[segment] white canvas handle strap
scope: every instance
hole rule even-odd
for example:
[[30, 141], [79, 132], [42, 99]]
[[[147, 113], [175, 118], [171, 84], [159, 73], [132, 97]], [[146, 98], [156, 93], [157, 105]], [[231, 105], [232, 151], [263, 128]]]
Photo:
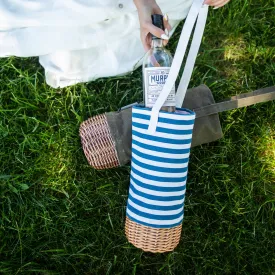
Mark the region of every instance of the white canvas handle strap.
[[[161, 108], [166, 100], [175, 82], [181, 66], [187, 47], [192, 31], [199, 13], [201, 9], [208, 9], [208, 7], [202, 7], [204, 0], [194, 0], [187, 17], [180, 37], [172, 65], [170, 69], [169, 75], [164, 86], [162, 91], [156, 102], [152, 108], [151, 117], [148, 130], [150, 134], [154, 133], [157, 125], [159, 112]], [[193, 68], [190, 68], [192, 73]], [[207, 17], [207, 12], [206, 15]]]
[[181, 108], [185, 97], [192, 74], [195, 63], [198, 53], [203, 35], [206, 23], [208, 11], [208, 6], [204, 5], [201, 9], [197, 20], [197, 24], [194, 33], [193, 39], [187, 59], [183, 73], [177, 90], [176, 97], [176, 106], [177, 108]]

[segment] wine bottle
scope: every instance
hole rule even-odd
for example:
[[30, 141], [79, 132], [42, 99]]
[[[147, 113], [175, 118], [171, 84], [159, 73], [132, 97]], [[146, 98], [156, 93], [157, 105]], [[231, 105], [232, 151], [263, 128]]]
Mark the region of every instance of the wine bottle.
[[[152, 34], [152, 41], [151, 48], [146, 54], [143, 61], [143, 85], [144, 101], [145, 107], [152, 108], [154, 104], [157, 100], [163, 88], [169, 73], [173, 58], [169, 51], [165, 48], [163, 44], [163, 40], [157, 37]], [[161, 110], [169, 112], [175, 112], [175, 84], [170, 93]], [[164, 30], [163, 16], [159, 14], [155, 14], [151, 16], [153, 25]]]

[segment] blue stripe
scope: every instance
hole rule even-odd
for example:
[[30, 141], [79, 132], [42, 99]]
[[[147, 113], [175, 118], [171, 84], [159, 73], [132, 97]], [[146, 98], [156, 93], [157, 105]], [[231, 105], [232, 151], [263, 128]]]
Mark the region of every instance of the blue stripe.
[[[177, 111], [183, 111], [188, 112], [188, 114], [184, 114], [176, 112], [175, 113], [171, 113], [164, 111], [161, 110], [160, 113], [164, 113], [168, 114], [172, 116], [190, 116], [195, 115], [195, 112], [191, 110], [184, 108], [176, 108]], [[135, 105], [137, 106], [133, 106], [133, 113], [135, 113], [134, 109], [138, 109], [144, 111], [153, 111], [151, 110], [153, 109], [149, 108], [142, 106]]]
[[130, 205], [128, 205], [128, 209], [137, 215], [150, 219], [157, 220], [171, 220], [179, 218], [183, 213], [183, 211], [180, 212], [180, 213], [173, 215], [158, 215], [146, 213], [136, 209]]
[[148, 184], [145, 183], [138, 180], [132, 175], [131, 174], [131, 179], [133, 180], [135, 184], [143, 188], [144, 188], [155, 191], [164, 192], [173, 192], [182, 191], [186, 189], [186, 185], [181, 186], [177, 187], [163, 187], [155, 186]]
[[137, 199], [136, 199], [129, 194], [129, 199], [136, 204], [142, 207], [154, 210], [164, 210], [162, 211], [176, 210], [181, 208], [183, 204], [179, 204], [171, 206], [161, 206], [148, 204]]
[[[163, 118], [159, 117], [158, 120], [158, 122], [170, 124], [177, 125], [193, 125], [195, 120], [190, 117], [190, 120], [178, 120], [166, 118]], [[149, 121], [151, 117], [150, 115], [141, 114], [137, 113], [133, 113], [132, 116], [133, 118], [137, 118], [142, 119]]]
[[134, 144], [144, 149], [151, 150], [151, 151], [167, 153], [174, 154], [185, 154], [190, 153], [190, 148], [186, 149], [176, 149], [164, 148], [156, 146], [148, 145], [135, 140], [132, 140], [132, 144]]
[[149, 227], [156, 228], [170, 228], [175, 227], [181, 224], [182, 223], [182, 219], [180, 222], [174, 224], [166, 225], [156, 225], [143, 222], [136, 219], [132, 217], [127, 213], [128, 214], [126, 214], [129, 219], [139, 224], [141, 224]]
[[132, 167], [131, 166], [132, 171], [139, 176], [143, 178], [155, 181], [162, 182], [184, 182], [186, 180], [187, 176], [183, 177], [176, 178], [168, 177], [160, 177], [146, 174], [139, 171]]
[[151, 195], [145, 193], [137, 190], [138, 189], [135, 189], [133, 185], [130, 185], [130, 189], [137, 195], [141, 196], [141, 197], [149, 199], [155, 201], [161, 201], [168, 202], [166, 201], [173, 202], [171, 201], [181, 200], [183, 199], [185, 195], [184, 194], [179, 196], [167, 196], [167, 197]]
[[137, 150], [133, 148], [132, 147], [132, 152], [136, 154], [136, 155], [145, 159], [159, 162], [168, 163], [172, 163], [181, 164], [185, 163], [189, 161], [189, 157], [187, 158], [181, 159], [177, 159], [158, 157], [150, 155], [140, 152]]
[[173, 139], [166, 138], [153, 136], [144, 134], [138, 132], [133, 130], [132, 133], [132, 135], [148, 140], [150, 140], [158, 142], [173, 144], [185, 145], [186, 144], [191, 144], [192, 140], [192, 139], [181, 140]]
[[148, 169], [154, 171], [162, 172], [173, 173], [180, 173], [187, 172], [188, 168], [187, 167], [183, 168], [169, 168], [161, 167], [145, 164], [137, 160], [133, 157], [132, 158], [132, 162], [133, 162], [137, 165], [146, 169]]
[[[192, 134], [193, 129], [189, 130], [179, 130], [163, 128], [161, 127], [157, 127], [156, 130], [156, 132], [166, 133], [170, 134], [181, 135], [187, 135]], [[132, 122], [132, 126], [142, 129], [148, 130], [148, 125], [140, 124], [141, 123]]]

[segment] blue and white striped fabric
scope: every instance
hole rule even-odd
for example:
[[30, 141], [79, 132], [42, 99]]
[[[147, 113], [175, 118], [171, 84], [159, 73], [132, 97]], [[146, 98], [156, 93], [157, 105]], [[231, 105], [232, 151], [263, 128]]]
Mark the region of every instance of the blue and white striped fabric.
[[151, 109], [135, 106], [132, 110], [132, 151], [131, 176], [129, 194], [126, 213], [129, 219], [140, 224], [156, 228], [170, 228], [181, 224], [183, 219], [183, 213], [189, 156], [192, 138], [192, 134], [195, 118], [195, 113], [186, 109], [177, 109], [177, 113], [160, 112], [156, 131], [154, 135], [150, 135], [147, 131], [151, 115]]

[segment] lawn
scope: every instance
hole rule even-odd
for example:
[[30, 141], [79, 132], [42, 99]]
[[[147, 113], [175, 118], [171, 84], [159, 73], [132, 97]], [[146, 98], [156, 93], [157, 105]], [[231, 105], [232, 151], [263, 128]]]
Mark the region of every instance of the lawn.
[[[80, 123], [91, 116], [108, 111], [116, 110], [120, 107], [142, 99], [141, 68], [126, 76], [110, 78], [56, 90], [47, 86], [37, 58], [9, 58], [0, 60], [0, 274], [249, 274], [275, 274], [275, 102], [269, 102], [220, 114], [224, 136], [221, 140], [192, 149], [185, 205], [185, 215], [181, 240], [174, 252], [162, 254], [145, 253], [129, 244], [124, 235], [125, 209], [129, 184], [129, 166], [102, 171], [95, 170], [89, 166], [82, 150], [78, 132]], [[203, 83], [209, 86], [217, 100], [264, 87], [275, 85], [275, 0], [233, 0], [226, 8], [211, 10], [190, 87]], [[169, 49], [174, 53], [182, 23], [169, 43]]]

